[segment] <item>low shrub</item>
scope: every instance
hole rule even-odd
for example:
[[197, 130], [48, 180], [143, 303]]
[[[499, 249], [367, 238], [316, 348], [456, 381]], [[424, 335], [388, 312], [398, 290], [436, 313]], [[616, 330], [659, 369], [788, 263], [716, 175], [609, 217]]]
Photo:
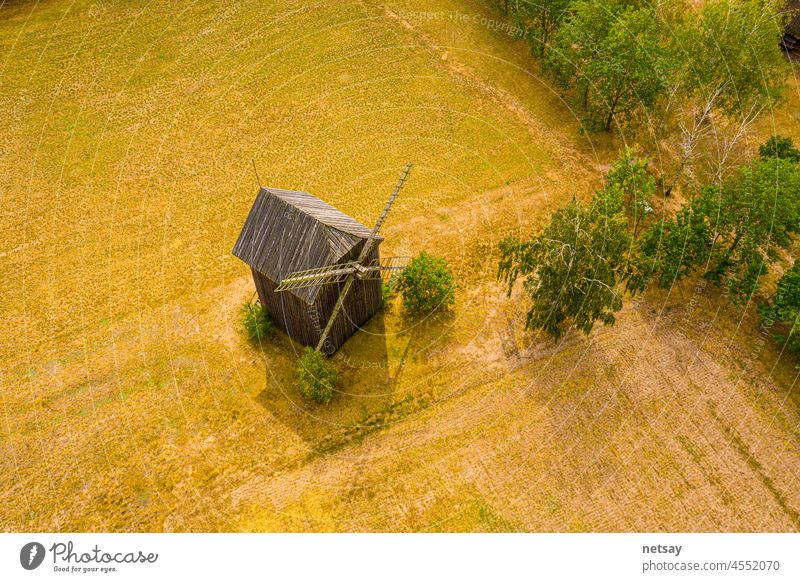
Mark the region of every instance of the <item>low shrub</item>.
[[338, 375], [335, 367], [325, 356], [322, 352], [317, 351], [310, 347], [306, 347], [300, 359], [296, 371], [297, 388], [302, 397], [318, 403], [327, 404], [332, 398], [334, 388], [338, 379]]
[[402, 272], [397, 281], [396, 290], [402, 294], [404, 308], [411, 313], [416, 315], [432, 313], [437, 310], [446, 310], [455, 303], [454, 294], [456, 287], [451, 269], [444, 258], [434, 256], [423, 251], [412, 259], [408, 267]]
[[254, 302], [247, 302], [243, 304], [241, 309], [243, 324], [249, 340], [260, 343], [261, 341], [270, 337], [274, 334], [275, 327], [265, 307], [258, 301]]

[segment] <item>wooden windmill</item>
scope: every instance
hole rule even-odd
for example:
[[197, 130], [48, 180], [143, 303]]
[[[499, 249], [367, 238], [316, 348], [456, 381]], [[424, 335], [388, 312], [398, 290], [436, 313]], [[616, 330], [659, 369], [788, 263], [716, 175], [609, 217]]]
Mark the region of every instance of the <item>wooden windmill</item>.
[[410, 162], [404, 169], [375, 226], [371, 229], [318, 198], [306, 192], [261, 187], [232, 252], [250, 267], [259, 299], [277, 326], [298, 342], [332, 354], [371, 317], [380, 310], [382, 303], [382, 281], [400, 273], [409, 261], [404, 257], [380, 258], [380, 244], [383, 240], [379, 232], [411, 169]]
[[384, 280], [400, 273], [408, 264], [408, 257], [391, 257], [368, 260], [379, 232], [413, 165], [409, 161], [402, 172], [385, 206], [355, 261], [291, 273], [277, 285], [275, 292], [282, 292], [314, 286], [341, 284], [339, 296], [316, 346], [316, 351], [322, 351], [352, 287], [357, 281]]

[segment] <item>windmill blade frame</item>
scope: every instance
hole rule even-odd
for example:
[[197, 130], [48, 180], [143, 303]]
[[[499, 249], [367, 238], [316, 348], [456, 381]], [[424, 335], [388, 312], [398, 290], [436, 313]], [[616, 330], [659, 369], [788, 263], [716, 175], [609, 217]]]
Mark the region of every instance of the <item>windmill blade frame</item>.
[[385, 282], [404, 271], [410, 262], [411, 257], [403, 256], [394, 256], [381, 258], [372, 262], [369, 266], [363, 267], [357, 276], [362, 280], [381, 280]]
[[411, 162], [408, 162], [405, 167], [392, 192], [387, 203], [377, 221], [369, 237], [365, 243], [359, 256], [356, 262], [360, 264], [364, 261], [369, 254], [379, 231], [385, 221], [389, 211], [394, 203], [410, 171], [412, 166]]
[[296, 290], [321, 285], [325, 285], [344, 282], [348, 275], [354, 274], [359, 280], [387, 280], [405, 269], [410, 261], [410, 257], [404, 256], [392, 256], [374, 260], [369, 266], [363, 267], [355, 262], [349, 262], [312, 269], [293, 272], [281, 281], [274, 291], [281, 292]]
[[307, 270], [293, 272], [283, 279], [275, 289], [275, 292], [281, 292], [295, 290], [322, 285], [342, 282], [350, 275], [356, 272], [356, 263], [352, 262], [338, 264]]

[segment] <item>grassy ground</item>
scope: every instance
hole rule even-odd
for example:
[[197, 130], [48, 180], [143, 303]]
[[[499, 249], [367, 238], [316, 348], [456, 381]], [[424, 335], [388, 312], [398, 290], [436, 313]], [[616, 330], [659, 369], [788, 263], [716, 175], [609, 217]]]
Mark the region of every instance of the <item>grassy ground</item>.
[[[649, 294], [624, 309], [614, 330], [598, 330], [588, 339], [570, 333], [560, 344], [521, 332], [525, 301], [505, 298], [495, 281], [494, 245], [509, 232], [527, 233], [555, 205], [596, 185], [623, 139], [583, 135], [569, 107], [537, 76], [535, 66], [477, 1], [297, 3], [230, 2], [222, 10], [201, 2], [7, 2], [0, 10], [0, 231], [0, 529], [149, 531], [246, 530], [575, 530], [797, 530], [800, 507], [800, 424], [795, 369], [766, 338], [755, 335], [752, 314], [716, 300], [712, 291], [692, 285]], [[308, 190], [366, 223], [374, 220], [406, 159], [416, 167], [384, 230], [384, 251], [407, 255], [423, 249], [449, 256], [461, 285], [451, 319], [409, 323], [394, 304], [337, 354], [344, 389], [327, 408], [301, 402], [291, 383], [297, 348], [283, 336], [259, 348], [246, 342], [238, 325], [238, 309], [254, 292], [246, 267], [229, 254], [257, 189], [252, 159], [264, 184]], [[776, 127], [798, 136], [796, 81], [787, 104], [757, 127], [759, 137]]]

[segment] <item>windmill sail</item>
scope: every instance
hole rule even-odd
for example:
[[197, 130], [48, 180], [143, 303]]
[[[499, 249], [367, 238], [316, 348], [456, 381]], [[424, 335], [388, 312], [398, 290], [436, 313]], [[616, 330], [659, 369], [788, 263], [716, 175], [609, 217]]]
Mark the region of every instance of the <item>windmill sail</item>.
[[303, 271], [299, 271], [292, 273], [280, 282], [275, 291], [280, 292], [300, 289], [315, 286], [343, 282], [350, 275], [356, 272], [355, 267], [356, 263], [351, 262], [347, 263], [331, 265], [327, 266]]
[[387, 281], [404, 270], [408, 265], [410, 261], [410, 257], [399, 257], [384, 257], [374, 261], [371, 265], [364, 267], [358, 276], [361, 280], [380, 280]]
[[372, 262], [369, 266], [363, 267], [355, 262], [350, 262], [291, 273], [275, 288], [275, 292], [281, 292], [328, 284], [341, 283], [351, 274], [362, 280], [387, 280], [407, 267], [411, 257], [383, 257]]

